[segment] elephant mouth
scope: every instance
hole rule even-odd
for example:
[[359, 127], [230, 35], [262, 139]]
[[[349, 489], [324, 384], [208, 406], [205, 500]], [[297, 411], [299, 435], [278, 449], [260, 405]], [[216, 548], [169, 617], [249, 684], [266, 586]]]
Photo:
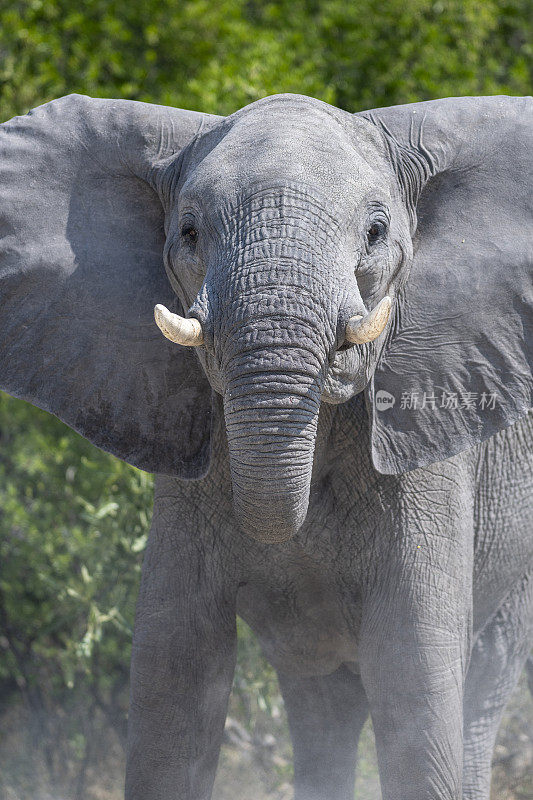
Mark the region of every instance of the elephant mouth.
[[375, 348], [372, 342], [364, 348], [356, 347], [350, 347], [346, 349], [337, 351], [333, 363], [329, 366], [323, 388], [322, 401], [334, 405], [346, 402], [365, 389], [371, 378], [376, 364]]
[[[361, 353], [361, 348], [350, 346], [347, 350], [337, 353], [332, 364], [328, 366], [321, 397], [321, 401], [333, 405], [343, 404], [365, 389], [372, 376], [375, 365], [371, 353]], [[225, 381], [223, 373], [214, 355], [205, 351], [197, 353], [213, 390], [223, 397]]]

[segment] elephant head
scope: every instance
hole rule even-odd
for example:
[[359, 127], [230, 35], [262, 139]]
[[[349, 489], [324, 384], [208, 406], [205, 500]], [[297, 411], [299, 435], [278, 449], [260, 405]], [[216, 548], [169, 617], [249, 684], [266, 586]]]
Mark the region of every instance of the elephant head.
[[[399, 472], [446, 458], [510, 425], [531, 407], [531, 154], [533, 106], [529, 99], [469, 98], [429, 102], [353, 115], [306, 97], [283, 95], [263, 99], [225, 118], [126, 101], [95, 100], [71, 95], [3, 125], [0, 132], [2, 232], [0, 271], [1, 387], [54, 413], [99, 445], [143, 469], [195, 479], [208, 470], [213, 392], [222, 395], [229, 450], [235, 513], [244, 531], [264, 541], [282, 541], [298, 530], [306, 516], [320, 404], [345, 402], [364, 389], [372, 422], [372, 455], [378, 471]], [[160, 336], [150, 316], [155, 305], [156, 321], [168, 340]]]

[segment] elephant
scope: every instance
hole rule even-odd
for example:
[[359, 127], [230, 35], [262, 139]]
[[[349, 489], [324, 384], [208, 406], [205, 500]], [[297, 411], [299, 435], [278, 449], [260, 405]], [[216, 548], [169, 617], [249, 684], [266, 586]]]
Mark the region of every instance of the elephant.
[[369, 714], [373, 722], [383, 800], [488, 800], [493, 746], [501, 715], [533, 645], [533, 540], [532, 295], [533, 100], [508, 96], [449, 98], [351, 113], [306, 96], [281, 94], [258, 100], [226, 117], [130, 101], [68, 95], [1, 125], [0, 388], [56, 415], [96, 445], [156, 476], [153, 521], [144, 561], [133, 643], [126, 800], [208, 800], [211, 796], [236, 658], [236, 616], [249, 623], [278, 674], [293, 744], [296, 800], [347, 800], [353, 796], [358, 736]]

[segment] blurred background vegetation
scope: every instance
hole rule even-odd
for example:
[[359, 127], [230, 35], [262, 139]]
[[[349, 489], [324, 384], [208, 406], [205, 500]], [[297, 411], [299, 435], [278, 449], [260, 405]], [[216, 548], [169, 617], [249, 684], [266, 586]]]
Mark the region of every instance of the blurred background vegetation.
[[[0, 0], [0, 122], [56, 97], [75, 91], [98, 97], [121, 97], [225, 114], [269, 93], [288, 92], [309, 94], [350, 111], [453, 95], [484, 94], [530, 94], [533, 81], [533, 0], [276, 0], [217, 0]], [[141, 562], [150, 520], [152, 478], [99, 451], [50, 416], [0, 394], [0, 800], [118, 799], [121, 789], [131, 631]], [[242, 797], [289, 799], [290, 751], [283, 708], [273, 672], [264, 661], [250, 632], [241, 624], [238, 667], [215, 794], [217, 800]], [[496, 753], [494, 797], [503, 800], [533, 799], [533, 709], [524, 678], [507, 713]], [[364, 733], [357, 798], [379, 798], [371, 731]]]

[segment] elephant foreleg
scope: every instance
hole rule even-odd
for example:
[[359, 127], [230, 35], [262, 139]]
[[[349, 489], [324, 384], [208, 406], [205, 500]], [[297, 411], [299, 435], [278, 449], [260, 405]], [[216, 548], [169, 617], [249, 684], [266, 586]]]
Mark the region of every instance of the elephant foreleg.
[[[375, 735], [383, 798], [389, 800], [460, 800], [462, 789], [463, 735], [463, 689], [468, 659], [471, 622], [472, 511], [467, 479], [451, 462], [390, 480], [390, 491], [382, 517], [375, 522], [375, 538], [367, 570], [370, 579], [364, 588], [359, 650], [362, 681], [368, 697]], [[431, 505], [420, 503], [420, 496], [433, 498]]]
[[352, 800], [354, 791], [356, 753], [358, 740], [368, 714], [368, 705], [360, 677], [354, 674], [344, 665], [330, 675], [305, 678], [297, 678], [279, 674], [280, 685], [288, 715], [294, 755], [295, 787], [295, 800]]
[[464, 710], [464, 763], [463, 800], [488, 800], [490, 792], [492, 754], [503, 710], [517, 682], [533, 643], [533, 575], [529, 574], [517, 585], [495, 615], [484, 628], [475, 641], [466, 680]]
[[[201, 536], [188, 524], [183, 509], [175, 509], [173, 498], [162, 498], [155, 503], [153, 524], [145, 560], [136, 618], [132, 662], [126, 786], [126, 800], [210, 800], [235, 664], [235, 614], [233, 598], [223, 582], [223, 571], [213, 555], [216, 547], [204, 548]], [[179, 512], [181, 518], [179, 526], [172, 525]]]

